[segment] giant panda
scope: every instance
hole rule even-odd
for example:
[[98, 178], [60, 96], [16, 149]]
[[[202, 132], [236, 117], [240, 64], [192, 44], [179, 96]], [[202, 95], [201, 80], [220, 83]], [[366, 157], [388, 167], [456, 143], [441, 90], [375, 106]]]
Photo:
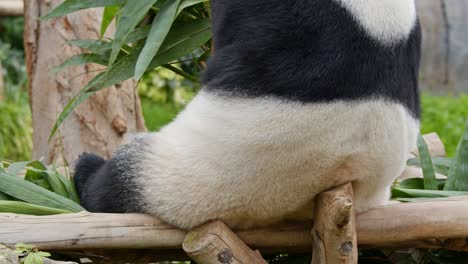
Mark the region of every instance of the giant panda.
[[298, 220], [313, 218], [314, 197], [320, 192], [351, 181], [355, 192], [355, 207], [358, 212], [389, 203], [391, 184], [403, 171], [408, 152], [414, 148], [419, 128], [418, 70], [420, 57], [420, 28], [413, 0], [212, 0], [213, 29], [215, 54], [209, 61], [203, 80], [203, 89], [176, 119], [156, 133], [136, 134], [108, 160], [92, 154], [83, 154], [76, 163], [74, 180], [84, 207], [91, 212], [122, 213], [145, 213], [156, 216], [170, 224], [183, 229], [189, 229], [213, 219], [220, 219], [231, 227], [240, 229], [261, 226], [292, 218]]

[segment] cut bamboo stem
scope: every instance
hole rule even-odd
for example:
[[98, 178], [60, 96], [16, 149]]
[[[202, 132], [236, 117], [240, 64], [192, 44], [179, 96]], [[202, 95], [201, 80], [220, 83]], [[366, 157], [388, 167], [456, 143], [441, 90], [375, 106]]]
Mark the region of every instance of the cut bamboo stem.
[[[133, 214], [94, 214], [83, 212], [82, 213], [50, 216], [37, 216], [6, 214], [0, 214], [0, 242], [9, 246], [13, 246], [17, 243], [24, 243], [36, 245], [40, 250], [48, 251], [53, 250], [122, 249], [180, 249], [187, 232], [173, 227], [152, 216]], [[447, 248], [460, 251], [468, 251], [468, 219], [468, 196], [392, 205], [376, 208], [360, 214], [356, 216], [358, 240], [359, 246], [386, 248]], [[286, 223], [267, 227], [235, 232], [246, 244], [265, 253], [300, 252], [310, 252], [312, 241], [310, 234], [311, 227], [310, 223]]]
[[23, 2], [22, 0], [4, 0], [0, 1], [0, 16], [19, 16], [23, 15], [24, 11]]
[[234, 264], [267, 264], [258, 251], [253, 251], [233, 232], [221, 221], [213, 221], [189, 232], [183, 243], [183, 249], [194, 261], [200, 264], [223, 264], [227, 263]]
[[350, 183], [343, 186], [321, 193], [316, 199], [316, 207], [314, 225], [312, 230], [313, 244], [313, 253], [312, 264], [357, 264], [357, 242], [355, 216], [353, 202], [354, 201], [352, 185]]

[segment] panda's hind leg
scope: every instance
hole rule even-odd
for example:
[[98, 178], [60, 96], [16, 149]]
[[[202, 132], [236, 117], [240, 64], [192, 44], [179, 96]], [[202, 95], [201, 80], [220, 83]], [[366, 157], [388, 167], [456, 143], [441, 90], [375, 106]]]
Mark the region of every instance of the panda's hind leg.
[[76, 189], [79, 194], [81, 194], [87, 183], [89, 178], [93, 175], [106, 163], [105, 159], [95, 154], [87, 153], [82, 153], [79, 157], [76, 163], [74, 176], [73, 178]]
[[[113, 158], [107, 161], [94, 154], [86, 154], [79, 159], [76, 166], [74, 180], [82, 206], [90, 212], [109, 213], [139, 213], [143, 212], [142, 206], [141, 187], [133, 180], [137, 173], [135, 169], [138, 163], [136, 159], [124, 151], [119, 153]], [[124, 149], [130, 149], [127, 145]]]

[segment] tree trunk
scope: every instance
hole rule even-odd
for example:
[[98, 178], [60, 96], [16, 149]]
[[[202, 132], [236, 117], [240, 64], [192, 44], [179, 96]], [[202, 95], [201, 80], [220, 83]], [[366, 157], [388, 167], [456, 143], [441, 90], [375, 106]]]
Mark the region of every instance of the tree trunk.
[[[34, 133], [33, 138], [34, 147], [33, 152], [33, 159], [44, 158], [45, 163], [51, 163], [55, 160], [73, 162], [83, 152], [93, 152], [108, 158], [119, 144], [124, 142], [126, 135], [131, 132], [145, 130], [139, 98], [136, 93], [136, 83], [130, 80], [102, 91], [93, 96], [76, 109], [63, 124], [55, 137], [49, 142], [48, 138], [52, 128], [58, 116], [69, 101], [95, 76], [102, 66], [89, 64], [65, 69], [57, 74], [51, 72], [51, 68], [58, 65], [68, 58], [81, 52], [78, 48], [66, 45], [67, 41], [78, 39], [98, 39], [102, 9], [88, 9], [55, 19], [45, 21], [37, 19], [62, 2], [64, 0], [25, 0], [25, 46], [29, 84], [30, 103], [32, 108]], [[109, 28], [111, 33], [115, 28]]]
[[421, 87], [439, 94], [468, 92], [468, 50], [468, 31], [466, 27], [468, 23], [468, 1], [452, 0], [419, 0], [416, 1], [423, 32], [423, 46], [421, 66]]

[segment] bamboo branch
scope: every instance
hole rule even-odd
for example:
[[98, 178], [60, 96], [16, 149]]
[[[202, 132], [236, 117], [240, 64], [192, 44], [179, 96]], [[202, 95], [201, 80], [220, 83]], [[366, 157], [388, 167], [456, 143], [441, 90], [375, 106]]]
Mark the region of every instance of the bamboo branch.
[[[144, 215], [102, 214], [83, 213], [51, 216], [36, 216], [5, 214], [0, 214], [0, 242], [10, 246], [21, 242], [35, 245], [41, 250], [47, 250], [132, 249], [180, 249], [186, 234], [184, 230], [179, 230], [164, 223], [156, 218]], [[390, 248], [401, 247], [442, 248], [464, 251], [468, 251], [468, 219], [468, 196], [413, 203], [399, 204], [373, 209], [357, 216], [357, 222], [358, 245], [368, 247]], [[243, 241], [252, 248], [261, 250], [268, 253], [287, 252], [309, 252], [313, 241], [310, 235], [311, 225], [306, 223], [289, 223], [269, 227], [235, 232]]]
[[23, 15], [24, 11], [23, 2], [22, 0], [4, 0], [0, 1], [0, 16], [19, 16]]
[[357, 248], [356, 226], [353, 205], [354, 198], [353, 191], [351, 183], [322, 193], [316, 198], [316, 209], [314, 222], [314, 226], [312, 231], [313, 243], [313, 253], [312, 264], [350, 264], [357, 263], [357, 257], [358, 253]]
[[241, 264], [267, 264], [258, 251], [253, 251], [233, 232], [221, 221], [214, 221], [201, 226], [201, 227], [189, 232], [184, 241], [183, 246], [184, 251], [196, 262], [202, 264], [220, 264], [224, 263]]

